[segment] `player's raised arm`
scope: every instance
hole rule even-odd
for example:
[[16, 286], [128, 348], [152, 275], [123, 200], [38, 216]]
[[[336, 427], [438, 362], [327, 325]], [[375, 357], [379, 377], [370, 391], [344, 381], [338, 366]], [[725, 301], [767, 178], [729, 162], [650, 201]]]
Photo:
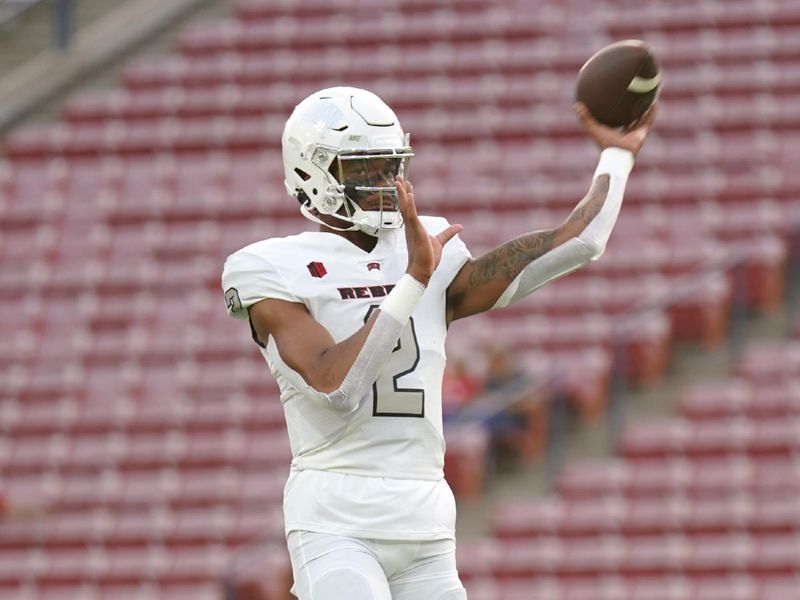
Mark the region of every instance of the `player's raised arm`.
[[603, 125], [594, 119], [583, 104], [577, 103], [574, 108], [585, 132], [601, 149], [600, 159], [589, 191], [564, 222], [556, 228], [532, 232], [518, 237], [466, 263], [448, 288], [447, 311], [448, 322], [495, 308], [504, 306], [525, 296], [550, 281], [571, 272], [602, 255], [619, 212], [629, 173], [655, 118], [656, 109], [655, 104], [640, 121], [623, 132]]

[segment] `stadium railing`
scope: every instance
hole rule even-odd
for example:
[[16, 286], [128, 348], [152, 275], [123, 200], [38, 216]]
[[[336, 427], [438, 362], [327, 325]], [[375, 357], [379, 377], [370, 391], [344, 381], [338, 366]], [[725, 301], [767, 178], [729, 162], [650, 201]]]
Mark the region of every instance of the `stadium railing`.
[[[67, 51], [70, 45], [74, 28], [74, 18], [75, 0], [54, 0], [53, 22], [54, 44], [60, 51]], [[23, 15], [27, 11], [37, 5], [42, 4], [45, 0], [0, 0], [0, 27]]]
[[43, 0], [2, 0], [0, 3], [0, 26], [4, 25], [19, 16], [32, 7], [45, 1]]

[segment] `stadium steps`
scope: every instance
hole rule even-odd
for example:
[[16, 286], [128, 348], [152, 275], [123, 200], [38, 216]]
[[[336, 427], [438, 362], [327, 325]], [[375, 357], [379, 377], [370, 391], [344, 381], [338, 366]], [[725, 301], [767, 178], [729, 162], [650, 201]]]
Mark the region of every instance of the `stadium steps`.
[[[626, 425], [675, 416], [682, 396], [681, 392], [694, 384], [727, 380], [732, 372], [734, 357], [726, 347], [713, 352], [694, 343], [677, 343], [674, 348], [668, 375], [661, 384], [651, 389], [631, 390], [625, 399], [622, 420]], [[484, 495], [459, 504], [457, 534], [459, 541], [483, 538], [491, 533], [490, 519], [498, 504], [522, 499], [543, 497], [552, 491], [546, 464], [542, 461], [533, 465], [514, 464], [490, 477]], [[576, 422], [570, 424], [563, 446], [565, 450], [564, 465], [610, 458], [613, 445], [608, 421], [590, 424]], [[754, 314], [748, 317], [743, 345], [769, 341], [785, 341], [791, 333], [792, 310], [790, 306], [784, 305], [774, 311]]]
[[[0, 28], [0, 74], [5, 74], [41, 52], [55, 51], [53, 2], [40, 2]], [[99, 18], [114, 10], [129, 0], [76, 0], [75, 5], [74, 23], [78, 36], [82, 29], [92, 24]]]
[[[145, 43], [133, 49], [118, 60], [91, 75], [86, 81], [81, 82], [80, 92], [95, 92], [102, 93], [109, 92], [119, 84], [123, 71], [130, 66], [132, 60], [148, 57], [160, 59], [174, 50], [178, 36], [185, 28], [187, 23], [196, 20], [209, 20], [223, 17], [231, 13], [236, 0], [207, 0], [200, 6], [191, 12], [179, 22], [173, 24], [157, 34]], [[69, 98], [74, 98], [74, 91], [57, 96], [32, 118], [34, 122], [55, 122], [62, 118], [64, 106]]]
[[[54, 48], [51, 15], [46, 2], [29, 30], [24, 26], [15, 27], [17, 20], [11, 22], [0, 42], [0, 93], [6, 101], [0, 116], [0, 138], [12, 126], [23, 120], [52, 122], [58, 118], [64, 98], [76, 87], [100, 81], [103, 89], [115, 82], [120, 65], [143, 47], [160, 38], [172, 41], [170, 36], [179, 31], [186, 20], [211, 8], [207, 13], [211, 17], [228, 14], [231, 0], [184, 0], [168, 3], [146, 0], [78, 0], [74, 18], [77, 31], [69, 54], [60, 54]], [[158, 48], [163, 53], [165, 45]]]

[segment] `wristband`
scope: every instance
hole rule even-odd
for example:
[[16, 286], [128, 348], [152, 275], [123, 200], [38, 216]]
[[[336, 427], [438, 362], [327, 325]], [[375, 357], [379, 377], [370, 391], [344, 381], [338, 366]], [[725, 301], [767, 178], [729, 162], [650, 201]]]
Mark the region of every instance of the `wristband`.
[[634, 157], [631, 151], [616, 147], [610, 147], [605, 149], [601, 152], [599, 161], [596, 169], [594, 173], [593, 178], [603, 174], [616, 175], [627, 177], [632, 169], [634, 162]]
[[408, 274], [404, 274], [379, 306], [380, 309], [394, 318], [402, 324], [405, 324], [425, 291], [425, 286]]

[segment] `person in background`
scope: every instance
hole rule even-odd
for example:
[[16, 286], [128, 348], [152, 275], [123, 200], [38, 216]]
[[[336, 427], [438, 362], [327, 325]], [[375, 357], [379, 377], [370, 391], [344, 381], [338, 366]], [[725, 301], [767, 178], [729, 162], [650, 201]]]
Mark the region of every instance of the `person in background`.
[[483, 385], [480, 379], [474, 376], [464, 357], [458, 356], [448, 360], [445, 369], [442, 387], [442, 410], [443, 418], [446, 422], [472, 401], [481, 390]]

